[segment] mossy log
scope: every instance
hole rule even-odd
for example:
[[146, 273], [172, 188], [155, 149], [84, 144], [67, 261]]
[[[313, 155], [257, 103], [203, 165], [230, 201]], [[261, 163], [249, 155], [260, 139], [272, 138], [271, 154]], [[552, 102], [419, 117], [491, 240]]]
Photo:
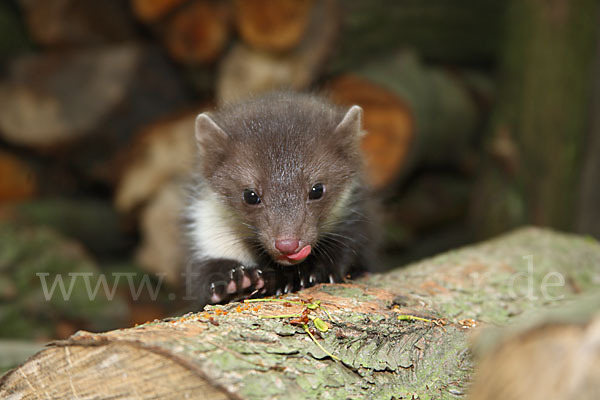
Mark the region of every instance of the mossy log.
[[[103, 398], [164, 398], [256, 399], [275, 398], [303, 399], [326, 398], [330, 399], [455, 398], [465, 393], [474, 368], [468, 345], [469, 335], [481, 325], [506, 323], [528, 310], [539, 310], [546, 306], [564, 303], [596, 289], [600, 270], [600, 245], [594, 240], [537, 229], [527, 228], [489, 242], [451, 252], [381, 275], [374, 275], [352, 284], [322, 285], [284, 297], [289, 300], [321, 301], [333, 319], [326, 333], [310, 328], [318, 339], [315, 343], [302, 327], [290, 324], [290, 319], [277, 316], [300, 313], [308, 307], [278, 301], [206, 307], [205, 311], [170, 320], [149, 322], [138, 327], [99, 334], [81, 331], [65, 341], [54, 342], [0, 380], [0, 397], [33, 398], [42, 392], [46, 398], [94, 397]], [[546, 280], [549, 275], [563, 276], [562, 286]], [[327, 321], [328, 315], [316, 308], [310, 314]]]

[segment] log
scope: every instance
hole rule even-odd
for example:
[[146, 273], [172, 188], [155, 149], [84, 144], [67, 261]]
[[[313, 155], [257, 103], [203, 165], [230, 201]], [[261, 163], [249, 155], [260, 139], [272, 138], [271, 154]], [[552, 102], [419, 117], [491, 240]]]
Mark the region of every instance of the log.
[[[161, 62], [153, 50], [133, 45], [125, 45], [95, 48], [77, 51], [62, 51], [52, 52], [42, 55], [28, 55], [14, 60], [9, 66], [10, 75], [7, 80], [0, 84], [0, 126], [3, 137], [8, 141], [22, 146], [43, 147], [77, 139], [94, 131], [113, 110], [129, 99], [131, 86], [141, 85], [139, 71], [142, 67], [149, 68], [148, 63], [152, 65], [158, 73], [163, 72]], [[154, 89], [164, 91], [160, 94], [181, 103], [178, 85], [166, 75], [162, 78], [167, 80], [166, 84], [176, 87], [168, 92], [162, 85]]]
[[596, 399], [600, 390], [600, 352], [597, 346], [600, 336], [600, 296], [596, 293], [577, 300], [571, 304], [537, 315], [530, 313], [521, 317], [510, 327], [485, 329], [479, 334], [475, 344], [475, 353], [478, 360], [478, 366], [470, 392], [471, 398], [476, 400], [511, 399], [530, 399], [534, 400], [557, 399]]
[[238, 32], [245, 43], [252, 47], [266, 51], [279, 52], [288, 51], [297, 46], [305, 33], [309, 23], [314, 0], [285, 0], [274, 2], [267, 0], [235, 0], [235, 19]]
[[140, 20], [146, 23], [155, 22], [166, 17], [169, 13], [188, 0], [130, 0], [131, 7], [134, 15]]
[[186, 190], [187, 179], [179, 179], [172, 179], [160, 187], [159, 191], [152, 196], [140, 213], [139, 224], [142, 240], [136, 251], [136, 261], [144, 270], [164, 276], [165, 281], [173, 287], [180, 287], [182, 265], [184, 265], [187, 248], [183, 245], [186, 239], [183, 234], [182, 217], [182, 212], [185, 208]]
[[[320, 285], [282, 298], [289, 301], [302, 299], [309, 304], [276, 301], [208, 307], [202, 312], [162, 321], [155, 321], [132, 328], [99, 334], [81, 331], [67, 340], [52, 343], [21, 366], [0, 378], [0, 395], [28, 397], [42, 391], [56, 398], [74, 396], [161, 398], [222, 398], [233, 399], [298, 398], [454, 398], [466, 393], [474, 367], [468, 347], [468, 338], [482, 324], [506, 324], [524, 312], [567, 302], [596, 289], [596, 284], [588, 277], [600, 275], [600, 244], [588, 239], [531, 228], [527, 228], [489, 242], [441, 255], [407, 267], [350, 284]], [[325, 321], [330, 317], [315, 305], [316, 300], [332, 315], [328, 331], [319, 331], [311, 321], [307, 329], [317, 340], [312, 340], [303, 327], [291, 324], [289, 318], [277, 316], [306, 312]], [[555, 273], [569, 278], [561, 285], [545, 286], [545, 275]], [[531, 255], [534, 271], [523, 255]], [[535, 296], [528, 296], [529, 287]]]
[[409, 107], [401, 98], [389, 90], [358, 76], [352, 75], [344, 75], [335, 79], [329, 84], [328, 89], [330, 96], [335, 103], [348, 107], [358, 103], [364, 110], [363, 128], [367, 132], [362, 141], [362, 149], [365, 155], [366, 170], [370, 184], [376, 190], [380, 190], [388, 186], [398, 178], [399, 173], [405, 166], [410, 148], [415, 137], [415, 125], [414, 116]]
[[134, 25], [125, 5], [121, 0], [105, 0], [101, 1], [89, 0], [59, 0], [55, 1], [39, 0], [18, 0], [24, 15], [28, 30], [35, 42], [43, 46], [60, 47], [117, 43], [135, 39]]
[[71, 51], [54, 51], [39, 55], [26, 55], [13, 60], [9, 65], [8, 79], [0, 83], [0, 134], [7, 142], [55, 155], [89, 176], [110, 182], [114, 175], [109, 162], [118, 148], [129, 141], [136, 129], [148, 122], [149, 118], [158, 118], [184, 106], [187, 101], [186, 93], [176, 74], [157, 49], [134, 44], [111, 46], [103, 46]]
[[503, 51], [499, 94], [486, 144], [486, 156], [472, 205], [473, 213], [472, 217], [473, 227], [481, 237], [494, 235], [525, 223], [549, 226], [570, 231], [575, 225], [576, 204], [584, 151], [591, 144], [586, 142], [586, 127], [590, 110], [591, 80], [598, 29], [599, 4], [594, 1], [549, 3], [517, 0], [510, 2], [507, 37]]
[[119, 180], [115, 193], [115, 205], [120, 212], [129, 213], [143, 206], [166, 184], [173, 180], [184, 178], [190, 174], [196, 155], [197, 146], [194, 136], [194, 124], [196, 116], [210, 107], [206, 105], [197, 107], [193, 111], [185, 112], [180, 112], [150, 124], [142, 128], [128, 147], [117, 156], [120, 165]]
[[476, 135], [487, 114], [487, 104], [481, 100], [489, 96], [489, 79], [484, 76], [475, 78], [468, 73], [463, 74], [423, 65], [415, 55], [409, 52], [404, 52], [357, 69], [351, 75], [343, 75], [332, 80], [326, 88], [334, 102], [346, 106], [357, 104], [364, 108], [364, 127], [367, 132], [362, 144], [366, 155], [367, 169], [373, 187], [378, 191], [394, 189], [403, 178], [417, 166], [462, 165], [470, 158]]
[[231, 27], [231, 12], [229, 2], [210, 0], [196, 0], [177, 10], [174, 15], [168, 18], [162, 31], [161, 36], [168, 52], [175, 61], [188, 65], [208, 64], [217, 61], [229, 39]]
[[138, 56], [136, 48], [124, 47], [116, 49], [88, 50], [76, 53], [59, 53], [40, 55], [29, 55], [14, 60], [10, 65], [10, 74], [7, 80], [0, 84], [0, 131], [5, 140], [23, 146], [48, 146], [77, 138], [88, 133], [100, 122], [101, 118], [125, 96], [125, 83], [130, 81]]
[[334, 47], [340, 24], [340, 18], [337, 0], [323, 0], [315, 3], [311, 9], [309, 24], [299, 44], [285, 52], [268, 52], [254, 48], [242, 42], [236, 43], [220, 62], [217, 73], [216, 92], [216, 99], [218, 104], [223, 104], [239, 100], [249, 95], [253, 95], [276, 89], [306, 89], [317, 79]]

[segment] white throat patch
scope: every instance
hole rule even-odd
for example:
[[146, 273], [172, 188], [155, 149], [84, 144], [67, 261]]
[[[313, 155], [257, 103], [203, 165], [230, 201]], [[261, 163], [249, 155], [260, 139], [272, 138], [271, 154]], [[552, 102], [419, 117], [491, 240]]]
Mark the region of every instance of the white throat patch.
[[228, 208], [220, 202], [216, 194], [205, 189], [201, 199], [194, 200], [188, 208], [188, 216], [191, 221], [188, 227], [191, 238], [192, 250], [196, 259], [217, 259], [221, 258], [234, 260], [245, 266], [257, 266], [256, 257], [242, 238], [250, 232], [241, 224], [236, 222], [236, 218]]

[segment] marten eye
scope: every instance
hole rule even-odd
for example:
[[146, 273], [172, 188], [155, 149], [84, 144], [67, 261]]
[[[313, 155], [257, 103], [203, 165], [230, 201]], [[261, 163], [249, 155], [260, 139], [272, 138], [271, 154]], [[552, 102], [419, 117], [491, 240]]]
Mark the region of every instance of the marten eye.
[[311, 200], [315, 200], [319, 199], [323, 196], [325, 189], [324, 185], [320, 183], [316, 183], [311, 189], [309, 193], [309, 199]]
[[257, 193], [252, 189], [245, 189], [243, 192], [243, 199], [247, 204], [251, 205], [255, 205], [260, 204], [261, 200]]

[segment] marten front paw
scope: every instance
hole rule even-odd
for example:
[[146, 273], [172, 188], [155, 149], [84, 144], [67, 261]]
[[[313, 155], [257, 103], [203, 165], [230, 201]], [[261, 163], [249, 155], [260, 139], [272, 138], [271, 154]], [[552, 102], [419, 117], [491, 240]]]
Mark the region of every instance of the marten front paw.
[[319, 265], [305, 264], [301, 264], [297, 266], [267, 269], [263, 270], [264, 286], [266, 290], [262, 290], [257, 295], [274, 295], [276, 296], [293, 292], [311, 287], [319, 283], [329, 283], [342, 282], [342, 278], [331, 272]]
[[242, 264], [230, 269], [226, 274], [226, 279], [214, 281], [209, 284], [210, 298], [210, 303], [214, 304], [226, 301], [233, 301], [243, 299], [251, 296], [257, 293], [266, 292], [265, 283], [261, 269], [250, 267], [245, 267]]
[[341, 277], [321, 265], [303, 264], [293, 267], [267, 266], [263, 268], [244, 266], [233, 260], [209, 260], [202, 265], [198, 274], [202, 280], [198, 288], [202, 304], [215, 304], [236, 301], [252, 297], [260, 297], [273, 295], [277, 296], [311, 287], [318, 283], [331, 283], [343, 281]]

